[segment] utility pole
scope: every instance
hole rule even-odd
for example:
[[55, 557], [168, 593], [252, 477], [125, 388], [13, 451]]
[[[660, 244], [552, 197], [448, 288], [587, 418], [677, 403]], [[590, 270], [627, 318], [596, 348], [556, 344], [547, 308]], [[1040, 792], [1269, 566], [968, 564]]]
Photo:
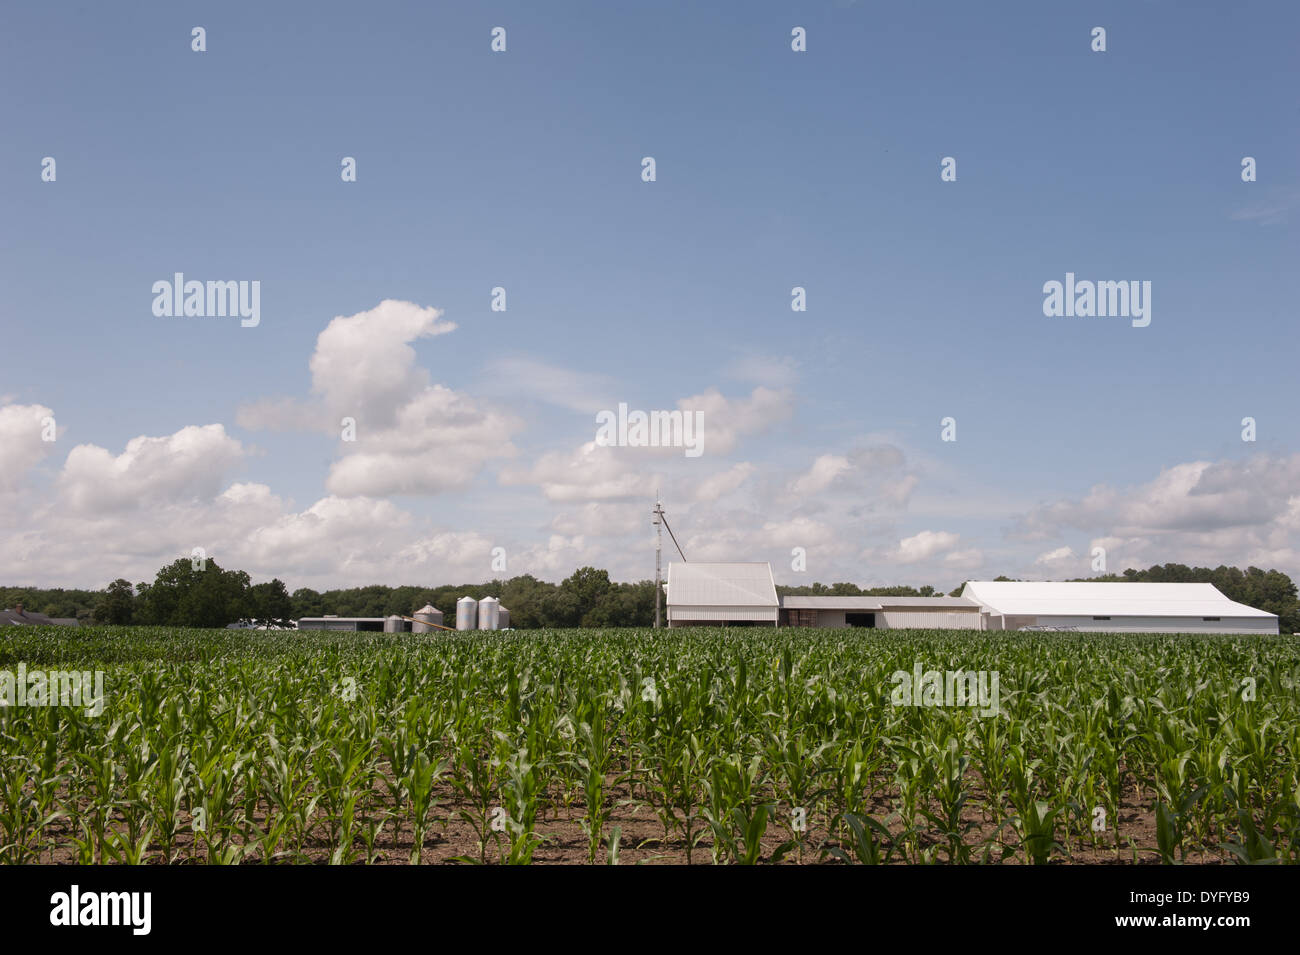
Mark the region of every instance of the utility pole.
[[655, 628], [659, 629], [661, 625], [661, 561], [663, 514], [662, 504], [656, 491], [656, 506], [652, 511], [654, 524], [657, 530], [656, 547], [655, 600]]

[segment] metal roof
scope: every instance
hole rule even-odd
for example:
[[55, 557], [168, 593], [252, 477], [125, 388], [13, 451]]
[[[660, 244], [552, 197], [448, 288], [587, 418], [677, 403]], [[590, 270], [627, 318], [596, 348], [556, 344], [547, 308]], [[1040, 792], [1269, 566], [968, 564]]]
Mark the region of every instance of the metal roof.
[[339, 624], [380, 624], [388, 618], [386, 617], [339, 617], [331, 613], [323, 617], [299, 617], [298, 621], [300, 625], [305, 619], [314, 622], [318, 620], [331, 620], [339, 622]]
[[957, 609], [978, 607], [978, 603], [964, 596], [913, 597], [905, 596], [884, 596], [877, 598], [882, 602], [886, 609], [893, 607], [907, 607], [931, 609], [955, 608]]
[[78, 625], [74, 618], [52, 618], [44, 614], [25, 610], [21, 614], [14, 610], [0, 610], [0, 626], [40, 625], [44, 626], [61, 625]]
[[963, 597], [855, 596], [818, 595], [813, 596], [787, 595], [780, 598], [782, 609], [812, 609], [823, 610], [876, 611], [899, 607], [924, 609], [962, 608], [971, 609], [978, 607], [977, 603]]
[[1003, 615], [1088, 616], [1092, 615], [1174, 617], [1179, 616], [1259, 617], [1275, 618], [1276, 615], [1229, 600], [1210, 583], [979, 581], [969, 581], [961, 594]]
[[865, 596], [821, 596], [788, 595], [780, 597], [780, 606], [785, 609], [842, 610], [860, 610], [875, 611], [884, 609], [880, 598]]
[[770, 563], [766, 562], [708, 563], [685, 563], [673, 562], [668, 565], [667, 602], [670, 606], [764, 607], [776, 608], [778, 604]]

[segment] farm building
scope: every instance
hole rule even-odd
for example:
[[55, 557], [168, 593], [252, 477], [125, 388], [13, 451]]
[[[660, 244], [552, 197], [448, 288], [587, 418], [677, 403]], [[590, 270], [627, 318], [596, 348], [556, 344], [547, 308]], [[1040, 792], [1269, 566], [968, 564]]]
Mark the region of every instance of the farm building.
[[779, 605], [770, 564], [766, 562], [708, 563], [683, 563], [673, 562], [669, 564], [666, 594], [668, 627], [690, 625], [778, 625]]
[[861, 596], [808, 596], [788, 595], [780, 598], [780, 625], [811, 627], [860, 627], [886, 629], [913, 628], [948, 629], [980, 629], [980, 605], [962, 597]]
[[18, 604], [12, 609], [0, 610], [0, 626], [44, 625], [79, 626], [77, 618], [57, 618], [34, 612], [25, 610], [22, 604]]
[[980, 605], [960, 597], [938, 597], [778, 596], [769, 562], [673, 563], [669, 565], [667, 593], [668, 625], [673, 628], [688, 625], [753, 625], [829, 627], [980, 629]]
[[345, 617], [333, 615], [326, 615], [321, 617], [302, 618], [298, 620], [298, 630], [319, 630], [361, 632], [385, 632], [386, 617]]
[[967, 583], [961, 595], [981, 605], [982, 629], [1013, 630], [1032, 628], [1117, 632], [1278, 633], [1278, 616], [1230, 600], [1210, 583], [972, 581]]
[[673, 563], [669, 565], [667, 593], [668, 625], [760, 625], [837, 628], [847, 627], [994, 630], [1049, 629], [1114, 632], [1278, 633], [1278, 616], [1230, 600], [1209, 583], [971, 581], [958, 597], [824, 596], [778, 596], [769, 562], [706, 563]]

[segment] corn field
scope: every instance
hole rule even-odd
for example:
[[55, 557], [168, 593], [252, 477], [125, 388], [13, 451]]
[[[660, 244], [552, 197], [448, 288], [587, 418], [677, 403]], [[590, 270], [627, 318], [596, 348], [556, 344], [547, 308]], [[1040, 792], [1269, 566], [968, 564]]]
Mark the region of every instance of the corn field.
[[[0, 669], [103, 670], [103, 714], [72, 706], [0, 706], [0, 860], [9, 863], [599, 863], [834, 864], [1293, 863], [1300, 848], [1298, 638], [932, 631], [712, 629], [391, 635], [116, 628], [16, 628], [0, 631]], [[995, 672], [1000, 696], [995, 715], [971, 706], [898, 706], [891, 675], [915, 670]]]

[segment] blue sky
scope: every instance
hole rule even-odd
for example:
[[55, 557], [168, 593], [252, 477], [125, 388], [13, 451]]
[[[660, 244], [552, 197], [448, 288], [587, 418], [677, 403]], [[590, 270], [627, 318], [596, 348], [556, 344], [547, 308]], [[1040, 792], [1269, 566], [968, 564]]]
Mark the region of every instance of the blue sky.
[[[447, 582], [492, 577], [487, 552], [506, 547], [509, 570], [555, 579], [588, 562], [631, 580], [653, 572], [646, 516], [657, 484], [690, 557], [771, 559], [780, 579], [954, 584], [979, 575], [1075, 576], [1090, 572], [1090, 548], [1105, 545], [1111, 569], [1154, 562], [1255, 563], [1300, 573], [1300, 432], [1294, 404], [1296, 219], [1300, 214], [1295, 53], [1300, 12], [1288, 3], [896, 4], [815, 2], [731, 4], [489, 4], [29, 6], [7, 12], [0, 36], [0, 168], [0, 315], [8, 359], [0, 376], [0, 577], [8, 582], [100, 586], [119, 574], [141, 580], [172, 556], [202, 545], [220, 561], [299, 585]], [[642, 409], [706, 408], [706, 453], [695, 460], [633, 448], [590, 449], [596, 413], [620, 402]], [[321, 421], [350, 400], [397, 414], [438, 385], [456, 397], [465, 432], [426, 415], [417, 435], [363, 430], [355, 446], [265, 410], [288, 401]], [[340, 347], [414, 360], [395, 392], [365, 374], [324, 396], [309, 363], [332, 319], [369, 313], [387, 299], [412, 305], [378, 313]], [[150, 286], [178, 271], [193, 279], [261, 281], [261, 322], [154, 316]], [[1044, 317], [1042, 284], [1070, 271], [1082, 279], [1151, 281], [1152, 321]], [[456, 331], [402, 339], [402, 317], [427, 307]], [[47, 410], [58, 421], [57, 441], [32, 440]], [[341, 483], [333, 469], [351, 454], [364, 478]], [[397, 492], [376, 471], [424, 474]], [[1241, 182], [1241, 157], [1257, 158], [1258, 182]], [[940, 442], [940, 418], [957, 418], [957, 441]], [[341, 157], [357, 158], [357, 182], [340, 181]], [[808, 311], [791, 312], [791, 287], [807, 288]], [[939, 181], [943, 156], [957, 158], [957, 182]], [[489, 310], [492, 287], [507, 288], [508, 311]], [[507, 28], [507, 52], [490, 51], [492, 27]], [[807, 29], [807, 53], [789, 49], [792, 27]], [[808, 572], [789, 568], [794, 546], [808, 549]], [[1107, 52], [1090, 50], [1092, 27], [1107, 28]], [[207, 29], [207, 52], [191, 51], [192, 27]], [[657, 181], [641, 181], [641, 157], [656, 158]], [[1240, 440], [1243, 416], [1257, 419], [1257, 441]], [[44, 156], [56, 158], [57, 181], [40, 179]]]

